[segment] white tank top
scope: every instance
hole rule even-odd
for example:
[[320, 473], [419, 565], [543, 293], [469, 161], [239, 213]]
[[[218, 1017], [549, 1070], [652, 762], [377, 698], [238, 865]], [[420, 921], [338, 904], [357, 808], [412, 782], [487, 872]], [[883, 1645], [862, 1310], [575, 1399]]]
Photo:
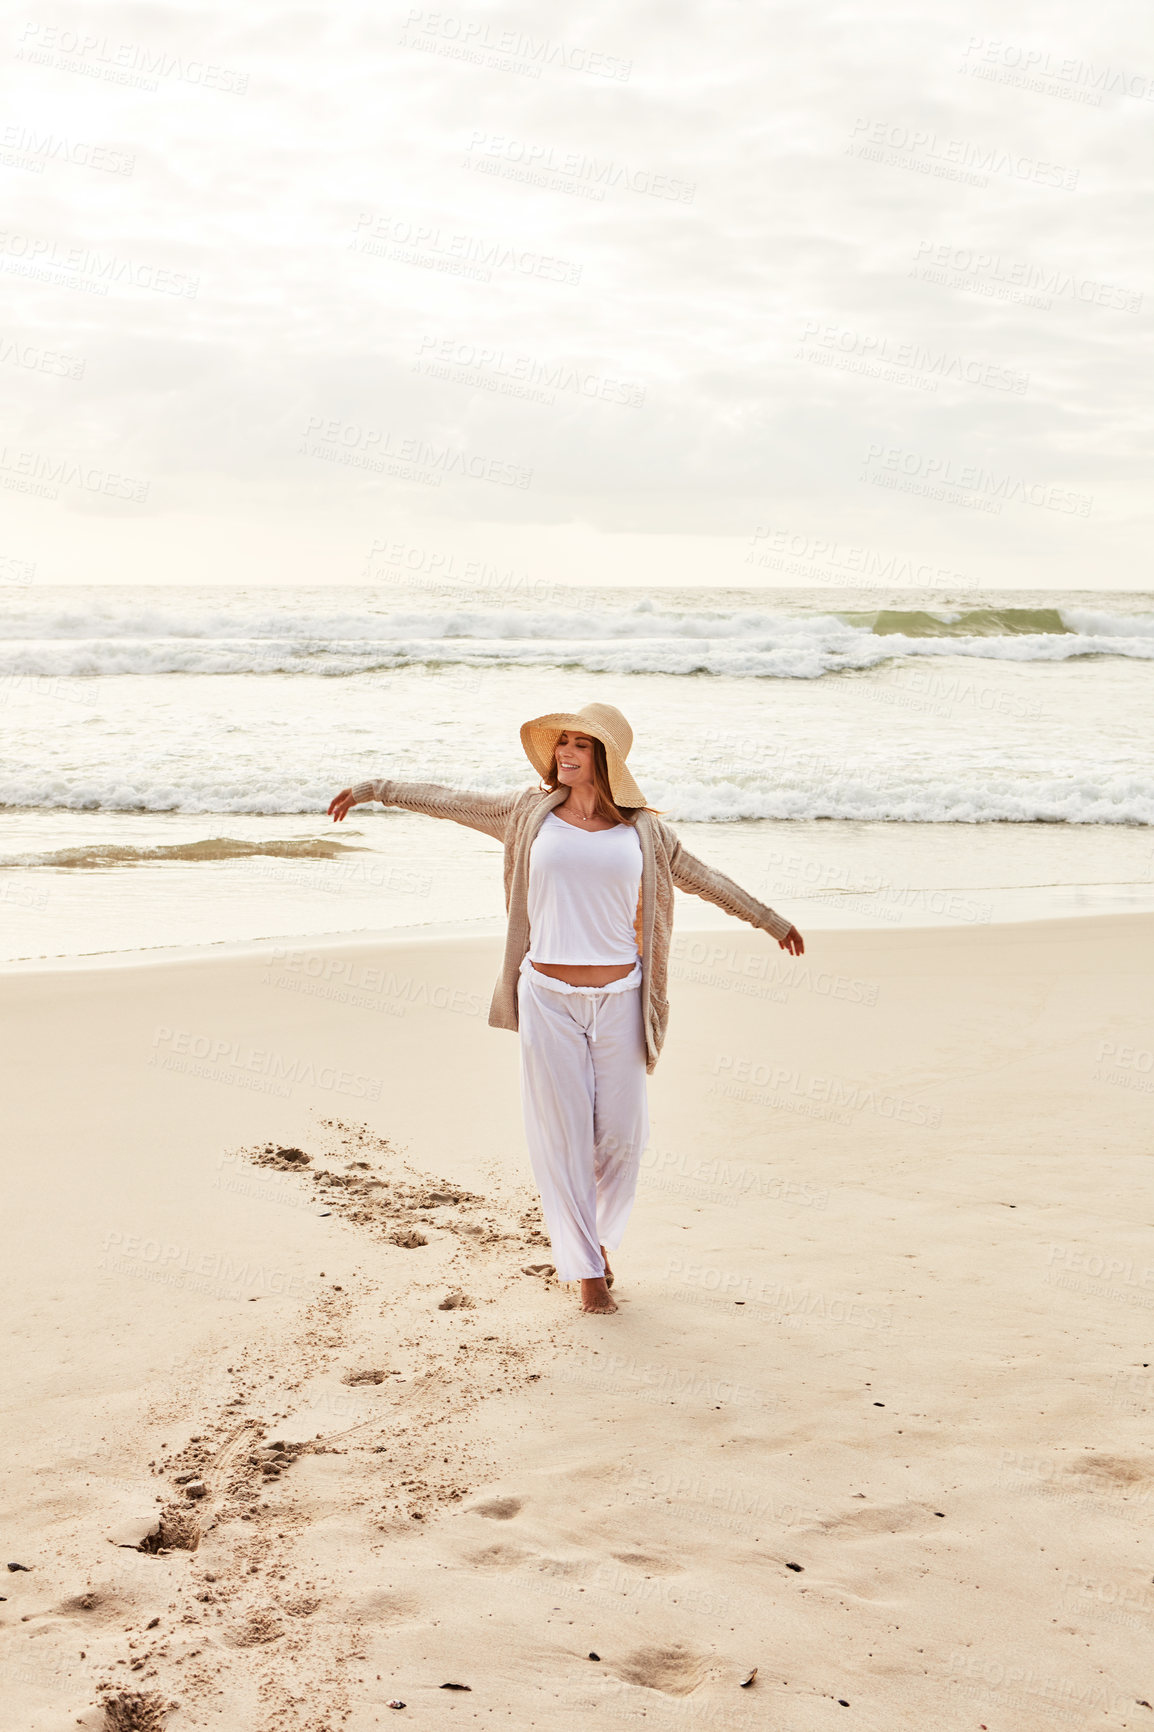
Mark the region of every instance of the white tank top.
[[641, 844], [634, 825], [621, 823], [607, 830], [585, 832], [549, 812], [532, 843], [529, 859], [528, 908], [530, 927], [530, 960], [549, 964], [606, 965], [633, 963], [639, 958], [635, 924], [642, 869]]

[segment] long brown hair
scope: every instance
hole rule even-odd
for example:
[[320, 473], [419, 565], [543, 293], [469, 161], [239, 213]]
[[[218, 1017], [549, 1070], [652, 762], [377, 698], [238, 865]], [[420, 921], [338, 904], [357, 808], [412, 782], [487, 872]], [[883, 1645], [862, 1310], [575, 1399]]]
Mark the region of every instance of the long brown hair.
[[[627, 807], [618, 805], [613, 798], [609, 779], [606, 753], [603, 742], [589, 734], [594, 749], [593, 768], [595, 795], [595, 814], [614, 823], [635, 824], [639, 813], [644, 810], [656, 813], [656, 809], [648, 806], [638, 807]], [[556, 746], [552, 754], [550, 774], [543, 779], [544, 790], [555, 791], [561, 784], [557, 773]]]

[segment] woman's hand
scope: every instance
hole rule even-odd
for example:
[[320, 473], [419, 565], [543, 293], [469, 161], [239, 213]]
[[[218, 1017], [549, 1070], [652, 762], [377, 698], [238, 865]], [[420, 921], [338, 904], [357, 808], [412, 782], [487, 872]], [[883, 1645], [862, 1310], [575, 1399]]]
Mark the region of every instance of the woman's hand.
[[786, 935], [778, 941], [781, 948], [796, 956], [804, 953], [804, 941], [797, 928], [792, 925]]
[[334, 822], [342, 822], [349, 810], [358, 802], [354, 800], [351, 788], [346, 788], [339, 793], [330, 804], [328, 812], [332, 817]]

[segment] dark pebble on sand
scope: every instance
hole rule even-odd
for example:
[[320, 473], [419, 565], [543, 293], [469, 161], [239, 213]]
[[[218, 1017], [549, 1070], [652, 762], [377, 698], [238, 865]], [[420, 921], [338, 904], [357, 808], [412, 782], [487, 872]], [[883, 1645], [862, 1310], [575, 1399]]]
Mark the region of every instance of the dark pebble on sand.
[[443, 1689], [458, 1691], [471, 1691], [471, 1686], [455, 1682], [446, 1682], [439, 1687]]
[[850, 1705], [848, 1701], [844, 1699], [838, 1699], [838, 1705], [849, 1707]]
[[31, 1567], [17, 1562], [9, 1562], [7, 1565], [8, 1570], [13, 1573], [22, 1571], [30, 1574]]
[[874, 1401], [873, 1405], [880, 1408], [885, 1406], [885, 1404], [880, 1402]]
[[600, 1661], [600, 1656], [596, 1652], [590, 1651], [587, 1657], [592, 1661]]
[[788, 1562], [786, 1567], [792, 1571], [799, 1573], [803, 1573], [803, 1566], [795, 1562]]

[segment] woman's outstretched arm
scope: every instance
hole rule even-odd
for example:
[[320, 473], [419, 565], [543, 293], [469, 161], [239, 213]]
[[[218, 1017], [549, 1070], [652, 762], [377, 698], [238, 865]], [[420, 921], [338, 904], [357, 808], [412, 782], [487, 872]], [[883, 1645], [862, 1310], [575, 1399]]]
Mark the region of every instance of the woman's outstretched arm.
[[334, 799], [327, 810], [336, 822], [342, 821], [353, 805], [374, 800], [434, 817], [448, 819], [477, 830], [503, 843], [509, 817], [522, 790], [495, 793], [473, 790], [458, 790], [442, 784], [394, 781], [382, 779], [361, 782], [343, 790]]
[[805, 951], [801, 935], [789, 921], [750, 895], [730, 878], [702, 862], [685, 849], [668, 825], [662, 827], [669, 849], [669, 858], [674, 884], [683, 891], [696, 895], [773, 936], [783, 948], [797, 956]]

